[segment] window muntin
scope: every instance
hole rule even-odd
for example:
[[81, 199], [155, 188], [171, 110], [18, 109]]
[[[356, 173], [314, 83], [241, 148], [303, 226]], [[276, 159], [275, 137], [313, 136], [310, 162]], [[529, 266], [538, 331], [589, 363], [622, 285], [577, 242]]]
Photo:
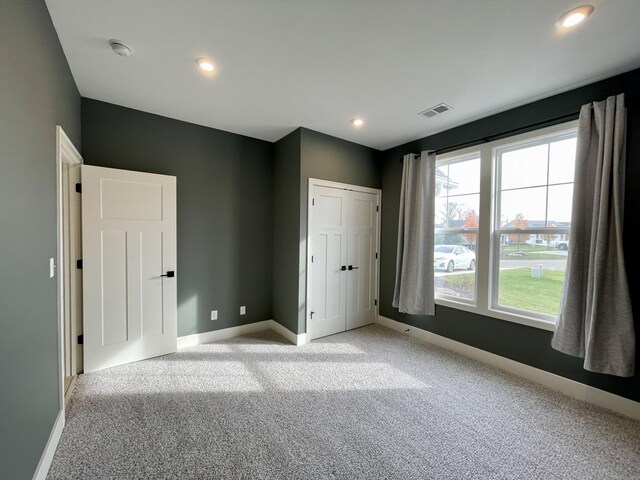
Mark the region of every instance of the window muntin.
[[435, 296], [439, 298], [447, 298], [457, 301], [474, 305], [476, 301], [476, 249], [480, 214], [480, 170], [481, 164], [479, 151], [472, 154], [437, 162], [436, 189], [434, 267]]
[[494, 186], [495, 210], [492, 242], [494, 261], [492, 265], [493, 292], [491, 308], [554, 322], [558, 312], [564, 283], [567, 255], [566, 243], [570, 228], [573, 187], [573, 171], [575, 162], [576, 130], [570, 130], [493, 149], [495, 176]]

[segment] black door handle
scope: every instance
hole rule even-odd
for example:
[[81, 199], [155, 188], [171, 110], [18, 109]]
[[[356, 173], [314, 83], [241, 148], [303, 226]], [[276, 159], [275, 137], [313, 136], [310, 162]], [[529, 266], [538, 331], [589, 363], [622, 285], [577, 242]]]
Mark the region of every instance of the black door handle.
[[347, 267], [343, 265], [344, 266], [341, 266], [340, 270], [342, 271], [346, 271], [347, 269]]
[[166, 277], [171, 278], [175, 277], [175, 272], [173, 271], [167, 271], [167, 273], [166, 274], [162, 274], [161, 277]]
[[357, 270], [359, 267], [354, 267], [351, 265], [349, 265], [348, 268], [349, 271], [353, 270]]

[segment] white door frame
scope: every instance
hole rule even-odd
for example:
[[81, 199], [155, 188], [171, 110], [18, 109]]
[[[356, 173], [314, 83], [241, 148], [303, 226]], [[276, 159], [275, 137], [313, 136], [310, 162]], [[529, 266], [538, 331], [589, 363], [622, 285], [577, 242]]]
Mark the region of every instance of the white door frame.
[[[56, 171], [57, 193], [57, 277], [58, 305], [57, 314], [58, 318], [59, 382], [59, 393], [60, 409], [64, 412], [65, 402], [64, 396], [65, 360], [64, 327], [65, 281], [65, 270], [75, 259], [66, 258], [64, 247], [64, 233], [65, 229], [63, 211], [63, 174], [65, 165], [70, 166], [80, 166], [84, 160], [59, 124], [56, 128]], [[71, 235], [71, 252], [80, 252], [80, 246], [76, 244], [75, 236]], [[76, 346], [71, 347], [72, 371], [75, 371]], [[70, 195], [69, 199], [72, 205], [76, 205], [78, 200], [75, 195]], [[79, 229], [80, 216], [74, 220], [78, 223], [74, 226]], [[76, 327], [75, 322], [71, 322], [71, 328], [73, 333]]]
[[[310, 229], [313, 217], [313, 200], [315, 191], [315, 187], [324, 187], [375, 194], [379, 213], [376, 236], [376, 245], [375, 247], [377, 254], [375, 273], [375, 291], [376, 299], [379, 300], [379, 284], [380, 250], [381, 214], [382, 216], [381, 199], [382, 191], [378, 189], [313, 178], [308, 178], [307, 237], [307, 245], [306, 286], [305, 325], [305, 332], [307, 335], [307, 341], [314, 340], [309, 335], [309, 327], [311, 302], [312, 282], [312, 276], [311, 272], [312, 264], [311, 259], [313, 248], [312, 236]], [[379, 301], [375, 308], [375, 316], [378, 317]]]

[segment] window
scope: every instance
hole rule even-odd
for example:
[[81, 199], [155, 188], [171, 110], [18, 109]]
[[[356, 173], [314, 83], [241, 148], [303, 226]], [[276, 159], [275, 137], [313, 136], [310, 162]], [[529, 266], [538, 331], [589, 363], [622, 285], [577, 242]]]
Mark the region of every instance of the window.
[[486, 315], [553, 330], [564, 285], [571, 212], [576, 143], [576, 121], [437, 157], [434, 266], [436, 303]]
[[450, 298], [473, 304], [476, 298], [476, 244], [479, 222], [480, 180], [480, 155], [477, 153], [437, 163], [436, 178], [435, 239], [434, 260], [436, 294], [444, 298]]

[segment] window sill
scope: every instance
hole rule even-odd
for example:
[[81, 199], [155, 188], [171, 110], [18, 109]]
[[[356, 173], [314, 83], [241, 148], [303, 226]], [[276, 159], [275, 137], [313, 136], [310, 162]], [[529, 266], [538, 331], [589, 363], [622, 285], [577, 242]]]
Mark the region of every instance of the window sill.
[[435, 304], [464, 311], [475, 314], [494, 318], [553, 332], [556, 326], [554, 322], [541, 319], [493, 309], [484, 309], [475, 305], [442, 298], [435, 298]]

